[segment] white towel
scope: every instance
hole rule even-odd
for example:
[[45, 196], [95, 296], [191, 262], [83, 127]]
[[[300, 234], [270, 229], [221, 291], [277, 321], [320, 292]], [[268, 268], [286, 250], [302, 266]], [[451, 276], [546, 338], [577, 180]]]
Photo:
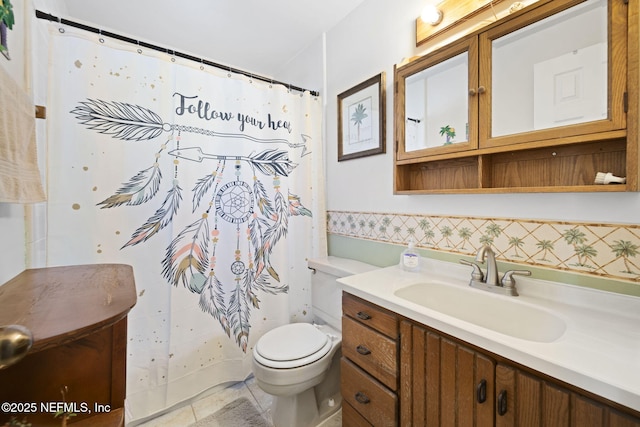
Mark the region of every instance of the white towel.
[[41, 202], [46, 200], [37, 163], [36, 139], [35, 134], [35, 107], [28, 95], [24, 92], [4, 69], [0, 65], [0, 202], [11, 203], [30, 203]]

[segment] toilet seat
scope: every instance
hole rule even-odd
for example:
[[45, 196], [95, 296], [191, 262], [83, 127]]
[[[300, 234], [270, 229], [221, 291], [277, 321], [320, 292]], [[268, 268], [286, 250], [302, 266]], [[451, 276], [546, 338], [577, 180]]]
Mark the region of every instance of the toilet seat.
[[331, 349], [333, 341], [327, 334], [320, 331], [313, 325], [306, 323], [295, 323], [281, 326], [266, 333], [259, 339], [254, 349], [254, 358], [262, 365], [273, 368], [282, 369], [300, 367], [315, 362], [327, 354]]

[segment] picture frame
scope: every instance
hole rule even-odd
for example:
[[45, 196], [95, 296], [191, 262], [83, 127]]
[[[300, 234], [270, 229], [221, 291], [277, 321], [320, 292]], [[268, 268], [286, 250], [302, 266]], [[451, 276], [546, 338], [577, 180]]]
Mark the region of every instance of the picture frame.
[[379, 74], [370, 78], [348, 90], [338, 95], [338, 162], [378, 154], [386, 153], [386, 76], [384, 71]]

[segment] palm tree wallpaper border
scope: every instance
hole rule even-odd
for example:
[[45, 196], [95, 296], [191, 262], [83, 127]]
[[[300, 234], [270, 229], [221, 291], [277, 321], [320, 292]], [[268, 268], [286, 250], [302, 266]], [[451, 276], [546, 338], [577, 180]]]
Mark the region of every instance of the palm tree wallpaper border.
[[487, 244], [492, 246], [499, 260], [576, 272], [619, 280], [640, 283], [640, 225], [628, 224], [597, 224], [519, 219], [416, 215], [407, 214], [328, 211], [328, 234], [333, 234], [403, 245], [413, 238], [417, 247], [473, 256], [481, 246]]
[[353, 159], [376, 154], [386, 153], [385, 135], [386, 105], [386, 74], [383, 72], [338, 95], [338, 161]]

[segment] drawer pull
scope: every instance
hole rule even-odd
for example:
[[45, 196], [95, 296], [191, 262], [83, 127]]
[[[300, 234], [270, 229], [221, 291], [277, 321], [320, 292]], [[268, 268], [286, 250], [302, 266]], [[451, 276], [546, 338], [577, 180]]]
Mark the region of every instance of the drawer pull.
[[487, 397], [486, 390], [487, 392], [487, 381], [484, 379], [482, 379], [477, 386], [476, 392], [477, 398], [477, 402], [481, 404], [485, 402]]
[[362, 404], [366, 404], [370, 403], [370, 399], [363, 393], [361, 392], [357, 392], [355, 395], [355, 400]]
[[371, 354], [371, 351], [366, 347], [362, 345], [358, 345], [356, 348], [356, 350], [359, 354], [363, 355], [367, 355]]
[[499, 393], [497, 401], [497, 409], [498, 415], [503, 416], [507, 413], [508, 408], [507, 397], [507, 390], [503, 390]]
[[356, 313], [356, 315], [359, 319], [364, 320], [370, 320], [371, 318], [371, 316], [364, 312], [360, 311]]

